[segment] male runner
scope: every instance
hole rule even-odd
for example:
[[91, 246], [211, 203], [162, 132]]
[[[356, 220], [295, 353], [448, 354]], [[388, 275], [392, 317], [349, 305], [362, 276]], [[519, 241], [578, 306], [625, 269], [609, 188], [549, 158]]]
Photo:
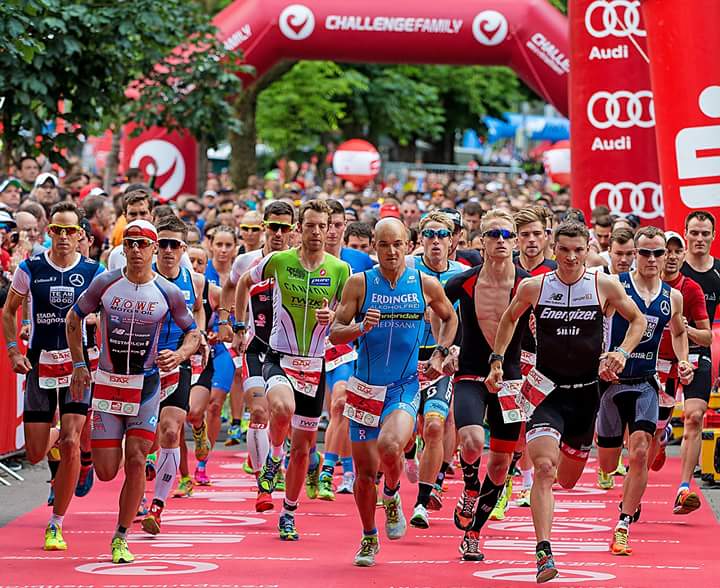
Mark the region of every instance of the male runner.
[[449, 217], [453, 224], [452, 231], [452, 235], [448, 255], [449, 259], [470, 267], [479, 266], [482, 262], [482, 257], [478, 252], [472, 249], [458, 249], [461, 238], [463, 227], [463, 221], [461, 213], [457, 209], [449, 208], [442, 208], [438, 210]]
[[[189, 407], [189, 401], [192, 375], [189, 358], [174, 369], [161, 374], [161, 383], [158, 434], [159, 448], [155, 480], [154, 497], [148, 513], [142, 520], [142, 527], [146, 532], [154, 535], [160, 532], [162, 512], [176, 476], [180, 460], [180, 441]], [[158, 274], [181, 290], [188, 310], [192, 313], [198, 330], [204, 330], [205, 324], [202, 295], [206, 280], [203, 276], [180, 266], [180, 260], [186, 249], [187, 225], [177, 217], [173, 215], [161, 218], [157, 223], [158, 243], [157, 261], [153, 268]], [[180, 347], [184, 331], [176, 324], [171, 316], [167, 315], [160, 331], [157, 348], [161, 354], [165, 349], [174, 352]]]
[[[311, 200], [302, 205], [299, 215], [302, 242], [300, 247], [272, 253], [243, 275], [239, 281], [236, 302], [236, 319], [241, 324], [245, 323], [250, 286], [274, 277], [273, 294], [274, 315], [268, 350], [263, 367], [270, 417], [270, 432], [271, 450], [258, 478], [258, 488], [271, 494], [275, 486], [275, 477], [283, 458], [283, 443], [291, 430], [291, 453], [286, 475], [285, 497], [278, 527], [282, 540], [298, 540], [294, 514], [297, 508], [299, 495], [308, 466], [310, 449], [315, 443], [324, 397], [325, 375], [324, 361], [326, 329], [334, 314], [330, 308], [340, 296], [350, 272], [349, 265], [323, 251], [330, 218], [330, 208], [323, 200]], [[245, 350], [245, 341], [238, 337], [236, 344], [241, 352]]]
[[615, 275], [627, 272], [630, 272], [635, 262], [635, 254], [636, 250], [635, 246], [634, 233], [629, 229], [620, 227], [611, 233], [608, 253], [610, 262], [609, 273]]
[[[158, 370], [171, 371], [187, 359], [198, 347], [200, 335], [186, 306], [183, 294], [177, 287], [152, 271], [152, 260], [157, 244], [156, 228], [146, 220], [129, 222], [123, 233], [123, 243], [127, 264], [124, 269], [104, 273], [92, 282], [67, 315], [66, 331], [73, 362], [73, 368], [70, 391], [73, 398], [81, 398], [90, 383], [90, 374], [82, 352], [81, 320], [87, 315], [100, 309], [102, 338], [100, 362], [94, 377], [93, 394], [93, 460], [97, 477], [103, 481], [113, 480], [124, 461], [125, 479], [119, 501], [118, 523], [111, 544], [113, 563], [128, 563], [135, 560], [127, 545], [127, 532], [137, 512], [144, 492], [146, 458], [154, 440], [158, 416], [160, 379]], [[156, 351], [159, 332], [168, 313], [185, 334], [182, 346], [176, 351]]]
[[[661, 337], [667, 324], [670, 328], [674, 353], [679, 360], [678, 370], [681, 381], [686, 385], [692, 378], [692, 367], [688, 360], [688, 346], [682, 312], [682, 298], [681, 293], [661, 281], [660, 272], [666, 256], [665, 236], [658, 227], [648, 226], [640, 229], [634, 237], [637, 248], [637, 267], [634, 272], [619, 274], [619, 281], [646, 318], [647, 327], [640, 342], [627, 360], [624, 368], [610, 384], [602, 395], [597, 422], [599, 467], [610, 472], [616, 464], [622, 450], [625, 427], [629, 430], [628, 448], [630, 467], [624, 481], [620, 515], [610, 547], [613, 555], [630, 555], [632, 551], [628, 544], [629, 524], [639, 517], [641, 499], [647, 484], [648, 468], [648, 455], [652, 438], [656, 430], [659, 409], [656, 365]], [[607, 341], [609, 350], [621, 346], [629, 326], [628, 321], [616, 314], [611, 320]]]
[[[460, 365], [455, 377], [455, 420], [461, 447], [460, 457], [464, 481], [464, 489], [455, 511], [454, 518], [456, 526], [465, 532], [460, 548], [464, 560], [479, 561], [484, 557], [479, 550], [479, 533], [495, 506], [503, 490], [511, 461], [521, 430], [521, 421], [505, 423], [497, 394], [488, 390], [484, 382], [489, 370], [489, 362], [498, 324], [520, 281], [531, 274], [513, 264], [512, 255], [516, 237], [516, 227], [512, 215], [508, 211], [493, 209], [484, 215], [481, 222], [484, 254], [484, 265], [472, 269], [450, 279], [444, 288], [451, 302], [459, 301], [462, 339], [458, 361]], [[504, 372], [509, 379], [517, 380], [521, 378], [520, 360], [521, 347], [528, 321], [529, 312], [522, 317], [522, 324], [516, 331], [504, 360]], [[490, 449], [487, 472], [481, 487], [479, 477], [480, 461], [484, 445], [484, 423], [487, 417], [490, 429]]]
[[[421, 418], [418, 427], [425, 445], [419, 465], [418, 494], [410, 525], [420, 528], [429, 528], [428, 509], [439, 510], [441, 506], [442, 481], [457, 445], [455, 441], [455, 425], [449, 419], [453, 390], [450, 376], [441, 374], [435, 378], [426, 378], [421, 374], [421, 403], [419, 411]], [[422, 218], [419, 226], [423, 253], [418, 256], [406, 256], [406, 265], [436, 278], [443, 287], [450, 278], [466, 270], [467, 266], [448, 258], [454, 225], [453, 221], [445, 212], [432, 212]], [[428, 319], [420, 350], [420, 362], [428, 361], [438, 348]], [[413, 446], [406, 456], [406, 464], [411, 466], [407, 476], [412, 483], [412, 466], [414, 459]], [[451, 451], [445, 454], [445, 435], [452, 436]], [[446, 357], [450, 349], [441, 348]]]
[[[50, 249], [23, 261], [15, 272], [3, 311], [3, 329], [8, 353], [14, 372], [26, 375], [24, 410], [23, 414], [26, 456], [31, 463], [39, 463], [57, 441], [61, 458], [53, 483], [54, 499], [52, 514], [45, 532], [45, 550], [67, 550], [62, 533], [62, 524], [74, 492], [80, 471], [80, 439], [88, 411], [90, 396], [89, 387], [76, 396], [71, 394], [69, 388], [72, 366], [64, 324], [67, 310], [88, 287], [93, 278], [104, 270], [100, 265], [76, 252], [82, 229], [79, 225], [82, 213], [72, 202], [57, 203], [51, 210], [48, 231], [51, 241]], [[17, 310], [28, 300], [30, 327], [27, 356], [22, 355], [17, 346]], [[61, 431], [51, 427], [59, 401]], [[87, 353], [81, 344], [80, 354]]]
[[[684, 400], [684, 430], [681, 448], [681, 482], [678, 489], [673, 509], [673, 514], [687, 514], [699, 508], [700, 504], [699, 496], [691, 490], [689, 484], [700, 456], [702, 423], [709, 399], [712, 383], [712, 360], [710, 347], [700, 346], [694, 342], [690, 351], [698, 356], [698, 364], [691, 385], [683, 388]], [[720, 300], [720, 261], [710, 255], [710, 248], [715, 236], [715, 217], [707, 211], [697, 210], [690, 213], [685, 219], [685, 237], [688, 246], [686, 258], [679, 272], [698, 283], [704, 292], [708, 316], [711, 326], [714, 322], [718, 300]]]
[[375, 518], [377, 495], [375, 480], [381, 466], [384, 476], [383, 505], [386, 512], [386, 534], [390, 540], [399, 539], [407, 532], [399, 492], [403, 450], [413, 433], [420, 399], [417, 369], [419, 346], [425, 330], [424, 317], [427, 308], [431, 309], [442, 322], [438, 335], [439, 345], [426, 365], [421, 364], [428, 377], [434, 378], [440, 375], [446, 349], [453, 342], [457, 326], [457, 318], [439, 283], [434, 279], [405, 266], [405, 254], [407, 249], [406, 230], [400, 219], [387, 218], [377, 222], [375, 236], [375, 249], [378, 255], [379, 267], [352, 276], [348, 282], [331, 330], [331, 341], [335, 344], [348, 343], [359, 338], [358, 360], [355, 375], [349, 379], [345, 415], [349, 417], [353, 457], [358, 468], [354, 494], [363, 527], [363, 537], [354, 561], [357, 566], [373, 566], [379, 547]]
[[[559, 225], [555, 232], [555, 253], [558, 269], [553, 272], [523, 280], [498, 326], [487, 384], [490, 389], [497, 389], [502, 379], [504, 354], [510, 344], [518, 321], [528, 308], [532, 308], [536, 318], [537, 357], [535, 371], [527, 375], [535, 393], [529, 395], [537, 406], [527, 422], [527, 450], [533, 463], [535, 475], [531, 493], [531, 506], [536, 536], [537, 582], [546, 582], [557, 575], [549, 541], [554, 509], [552, 486], [556, 480], [565, 488], [572, 488], [581, 475], [591, 447], [599, 401], [598, 375], [611, 380], [624, 368], [626, 359], [640, 340], [647, 322], [618, 281], [603, 274], [587, 272], [585, 263], [589, 250], [589, 233], [585, 225], [570, 220]], [[615, 310], [628, 320], [629, 328], [621, 346], [603, 355], [603, 317]], [[545, 395], [539, 405], [535, 397]]]

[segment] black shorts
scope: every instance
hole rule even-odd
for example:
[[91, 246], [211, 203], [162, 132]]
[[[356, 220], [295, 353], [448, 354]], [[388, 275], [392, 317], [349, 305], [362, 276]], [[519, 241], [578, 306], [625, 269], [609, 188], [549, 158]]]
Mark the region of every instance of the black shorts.
[[197, 381], [193, 384], [192, 384], [191, 388], [198, 387], [203, 387], [210, 391], [212, 387], [212, 383], [214, 372], [213, 357], [212, 350], [210, 354], [209, 354], [207, 362], [203, 370], [199, 376]]
[[[694, 370], [693, 381], [688, 385], [683, 387], [684, 399], [696, 398], [704, 401], [709, 402], [712, 385], [712, 367], [711, 358], [706, 356], [700, 356], [698, 362], [698, 367]], [[677, 386], [677, 381], [673, 378], [669, 378], [666, 383], [666, 393], [674, 398]]]
[[599, 384], [595, 382], [578, 388], [555, 388], [537, 408], [528, 421], [526, 437], [528, 442], [538, 437], [545, 436], [551, 436], [557, 440], [562, 451], [569, 457], [584, 461], [587, 457], [592, 446], [595, 429], [595, 423], [598, 412], [600, 399]]
[[295, 412], [292, 418], [292, 426], [297, 429], [309, 431], [317, 431], [318, 426], [323, 407], [325, 390], [325, 371], [324, 362], [318, 386], [314, 397], [303, 394], [294, 389], [283, 369], [280, 365], [281, 354], [271, 350], [266, 354], [262, 372], [268, 392], [275, 383], [282, 383], [294, 390]]
[[25, 377], [25, 388], [23, 420], [27, 423], [49, 423], [53, 422], [59, 399], [60, 413], [61, 418], [64, 414], [74, 414], [87, 416], [90, 403], [90, 388], [86, 390], [82, 402], [76, 402], [72, 400], [69, 387], [50, 389], [39, 388], [38, 366], [34, 366]]
[[657, 386], [648, 381], [631, 384], [618, 383], [610, 385], [602, 395], [597, 422], [597, 446], [604, 448], [622, 448], [625, 428], [632, 434], [639, 430], [653, 436], [657, 428], [659, 405]]
[[191, 367], [187, 362], [180, 365], [180, 375], [177, 388], [167, 397], [160, 403], [160, 411], [166, 407], [175, 407], [188, 412], [189, 410], [189, 403], [191, 383]]
[[506, 453], [512, 453], [520, 436], [522, 423], [504, 423], [502, 413], [497, 395], [488, 391], [484, 382], [472, 380], [463, 380], [461, 376], [456, 379], [454, 384], [455, 392], [454, 414], [456, 429], [473, 425], [482, 426], [487, 418], [490, 430], [490, 449], [495, 452]]
[[246, 392], [251, 389], [259, 390], [262, 389], [262, 396], [265, 396], [265, 380], [263, 376], [263, 365], [266, 355], [264, 352], [259, 353], [249, 352], [245, 352], [244, 359], [242, 366], [242, 372], [243, 388]]

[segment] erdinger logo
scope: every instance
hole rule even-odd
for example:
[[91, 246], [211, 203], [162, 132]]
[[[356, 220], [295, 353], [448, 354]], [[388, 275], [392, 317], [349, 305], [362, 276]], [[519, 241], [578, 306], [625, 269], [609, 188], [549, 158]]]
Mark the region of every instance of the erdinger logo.
[[[661, 187], [657, 183], [648, 181], [637, 184], [630, 182], [620, 182], [616, 183], [602, 182], [595, 185], [590, 194], [590, 208], [603, 204], [608, 206], [611, 214], [623, 215], [633, 213], [643, 219], [652, 219], [664, 216], [664, 211]], [[651, 208], [647, 210], [648, 203]]]
[[494, 10], [486, 10], [477, 14], [473, 21], [472, 28], [473, 35], [478, 42], [486, 46], [495, 46], [500, 44], [506, 39], [509, 29], [507, 20], [503, 14]]
[[278, 22], [280, 30], [284, 36], [291, 40], [302, 40], [307, 38], [312, 34], [315, 24], [315, 17], [311, 10], [307, 7], [301, 4], [293, 4], [285, 8], [280, 14]]
[[655, 112], [652, 92], [648, 90], [641, 90], [634, 93], [626, 90], [621, 90], [613, 93], [605, 91], [599, 91], [593, 94], [587, 104], [587, 116], [589, 121], [595, 128], [604, 130], [613, 127], [624, 129], [636, 126], [642, 128], [652, 128], [655, 124]]
[[624, 38], [632, 36], [647, 37], [646, 31], [640, 27], [641, 14], [639, 0], [596, 0], [588, 6], [585, 15], [585, 23], [586, 29], [590, 35], [596, 38], [604, 38], [610, 36]]
[[174, 144], [165, 140], [153, 139], [141, 143], [135, 150], [131, 158], [130, 167], [137, 167], [143, 170], [149, 176], [156, 176], [160, 179], [159, 190], [161, 199], [167, 200], [177, 195], [181, 190], [185, 180], [186, 172], [186, 167], [183, 155]]
[[[680, 196], [683, 203], [690, 208], [700, 208], [720, 206], [720, 153], [720, 124], [685, 128], [679, 131], [675, 140], [678, 177], [679, 181], [705, 179], [705, 183], [691, 186], [679, 186]], [[700, 94], [698, 104], [702, 114], [720, 123], [720, 86], [708, 86]]]

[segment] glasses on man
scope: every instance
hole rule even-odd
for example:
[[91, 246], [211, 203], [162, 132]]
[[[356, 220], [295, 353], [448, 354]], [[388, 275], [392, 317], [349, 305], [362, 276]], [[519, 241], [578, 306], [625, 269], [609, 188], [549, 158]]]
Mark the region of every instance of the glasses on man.
[[250, 225], [242, 224], [238, 226], [241, 230], [250, 232], [254, 233], [262, 231], [262, 227], [258, 225]]
[[128, 248], [145, 249], [152, 246], [155, 242], [149, 239], [143, 238], [123, 238], [123, 245]]
[[61, 235], [74, 236], [84, 229], [78, 225], [65, 225], [53, 223], [48, 225], [48, 229], [52, 234], [60, 236]]
[[501, 237], [506, 240], [509, 239], [514, 238], [517, 236], [515, 232], [505, 229], [491, 229], [483, 232], [483, 237], [488, 237], [494, 239], [498, 239]]
[[285, 234], [289, 232], [293, 229], [295, 225], [291, 223], [278, 222], [272, 221], [264, 221], [262, 224], [272, 232], [280, 231]]
[[185, 245], [184, 241], [178, 239], [170, 238], [159, 238], [158, 243], [159, 249], [166, 249], [168, 248], [172, 250], [177, 250]]
[[638, 248], [637, 251], [638, 255], [648, 258], [652, 256], [656, 258], [662, 257], [666, 252], [665, 248], [650, 249], [644, 248]]
[[424, 229], [422, 232], [422, 237], [430, 239], [434, 239], [436, 236], [441, 239], [448, 238], [451, 236], [452, 232], [447, 229]]

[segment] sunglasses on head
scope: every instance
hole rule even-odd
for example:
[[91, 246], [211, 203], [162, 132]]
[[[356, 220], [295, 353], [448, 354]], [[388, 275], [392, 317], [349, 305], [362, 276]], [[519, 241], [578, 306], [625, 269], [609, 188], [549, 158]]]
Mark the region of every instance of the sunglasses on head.
[[130, 248], [134, 248], [145, 249], [152, 246], [155, 242], [149, 239], [145, 238], [123, 238], [123, 246]]
[[180, 248], [185, 245], [184, 241], [178, 239], [170, 238], [159, 238], [158, 243], [159, 249], [164, 249], [169, 248], [173, 250], [176, 250]]
[[81, 226], [75, 225], [48, 224], [48, 230], [53, 234], [58, 235], [62, 235], [73, 236], [83, 230]]
[[272, 221], [264, 221], [263, 223], [266, 228], [273, 232], [281, 231], [283, 233], [288, 233], [293, 229], [295, 225], [291, 223], [278, 222]]
[[666, 252], [665, 248], [652, 249], [642, 248], [638, 248], [637, 251], [638, 255], [645, 257], [653, 257], [658, 258], [663, 256]]
[[248, 231], [251, 232], [258, 232], [262, 230], [262, 227], [261, 227], [257, 225], [248, 225], [242, 224], [238, 227], [242, 230]]
[[441, 239], [450, 237], [452, 233], [449, 229], [424, 229], [422, 232], [422, 236], [425, 238], [432, 239], [436, 237], [436, 236]]
[[489, 237], [493, 239], [498, 239], [501, 237], [506, 240], [516, 237], [516, 233], [506, 229], [491, 229], [483, 232], [483, 237]]

